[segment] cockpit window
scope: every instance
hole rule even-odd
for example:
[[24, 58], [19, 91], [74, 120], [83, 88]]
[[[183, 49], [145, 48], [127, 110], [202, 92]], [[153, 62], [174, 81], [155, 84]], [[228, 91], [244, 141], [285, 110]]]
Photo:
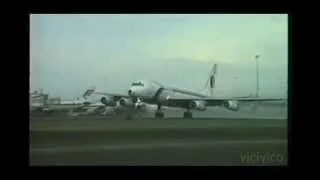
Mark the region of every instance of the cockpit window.
[[144, 86], [144, 84], [140, 82], [135, 82], [130, 85], [134, 86]]

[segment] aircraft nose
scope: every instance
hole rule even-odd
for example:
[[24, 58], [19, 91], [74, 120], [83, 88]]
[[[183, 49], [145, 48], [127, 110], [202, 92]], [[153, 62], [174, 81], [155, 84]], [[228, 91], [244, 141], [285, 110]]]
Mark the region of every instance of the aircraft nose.
[[128, 95], [131, 96], [132, 95], [132, 91], [131, 88], [128, 92]]

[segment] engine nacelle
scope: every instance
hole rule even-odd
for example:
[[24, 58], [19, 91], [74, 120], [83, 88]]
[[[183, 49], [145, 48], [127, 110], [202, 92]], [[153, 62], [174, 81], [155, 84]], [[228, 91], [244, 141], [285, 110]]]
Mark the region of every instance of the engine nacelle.
[[133, 104], [132, 100], [128, 98], [122, 98], [119, 100], [119, 104], [122, 106], [132, 106]]
[[140, 111], [144, 111], [145, 110], [147, 105], [145, 103], [141, 102], [136, 102], [135, 104], [135, 108]]
[[101, 103], [107, 106], [116, 106], [116, 102], [111, 99], [113, 98], [107, 97], [102, 97], [100, 100]]
[[206, 103], [203, 101], [192, 101], [189, 106], [191, 109], [194, 109], [202, 111], [206, 110]]
[[237, 101], [233, 101], [229, 100], [224, 103], [224, 107], [225, 107], [230, 110], [234, 111], [238, 111], [239, 109], [239, 102]]

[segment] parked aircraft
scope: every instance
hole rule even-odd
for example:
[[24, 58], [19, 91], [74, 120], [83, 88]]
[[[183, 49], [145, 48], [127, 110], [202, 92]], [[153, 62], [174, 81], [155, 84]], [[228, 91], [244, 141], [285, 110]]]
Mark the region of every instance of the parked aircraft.
[[99, 102], [95, 102], [88, 99], [88, 97], [92, 95], [94, 91], [94, 88], [89, 88], [91, 89], [86, 90], [81, 99], [73, 100], [67, 101], [69, 100], [63, 100], [58, 103], [52, 104], [51, 104], [44, 102], [42, 106], [41, 107], [42, 112], [48, 113], [55, 112], [60, 112], [83, 113], [83, 112], [92, 113], [98, 112], [99, 113], [104, 110], [105, 106], [103, 103]]

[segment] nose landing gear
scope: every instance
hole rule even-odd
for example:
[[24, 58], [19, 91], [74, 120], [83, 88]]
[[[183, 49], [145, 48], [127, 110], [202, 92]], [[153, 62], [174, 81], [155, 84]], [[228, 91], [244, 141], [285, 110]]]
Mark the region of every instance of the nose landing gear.
[[157, 110], [156, 110], [155, 114], [155, 118], [158, 119], [164, 119], [164, 112], [162, 112], [161, 108], [161, 104], [158, 104]]

